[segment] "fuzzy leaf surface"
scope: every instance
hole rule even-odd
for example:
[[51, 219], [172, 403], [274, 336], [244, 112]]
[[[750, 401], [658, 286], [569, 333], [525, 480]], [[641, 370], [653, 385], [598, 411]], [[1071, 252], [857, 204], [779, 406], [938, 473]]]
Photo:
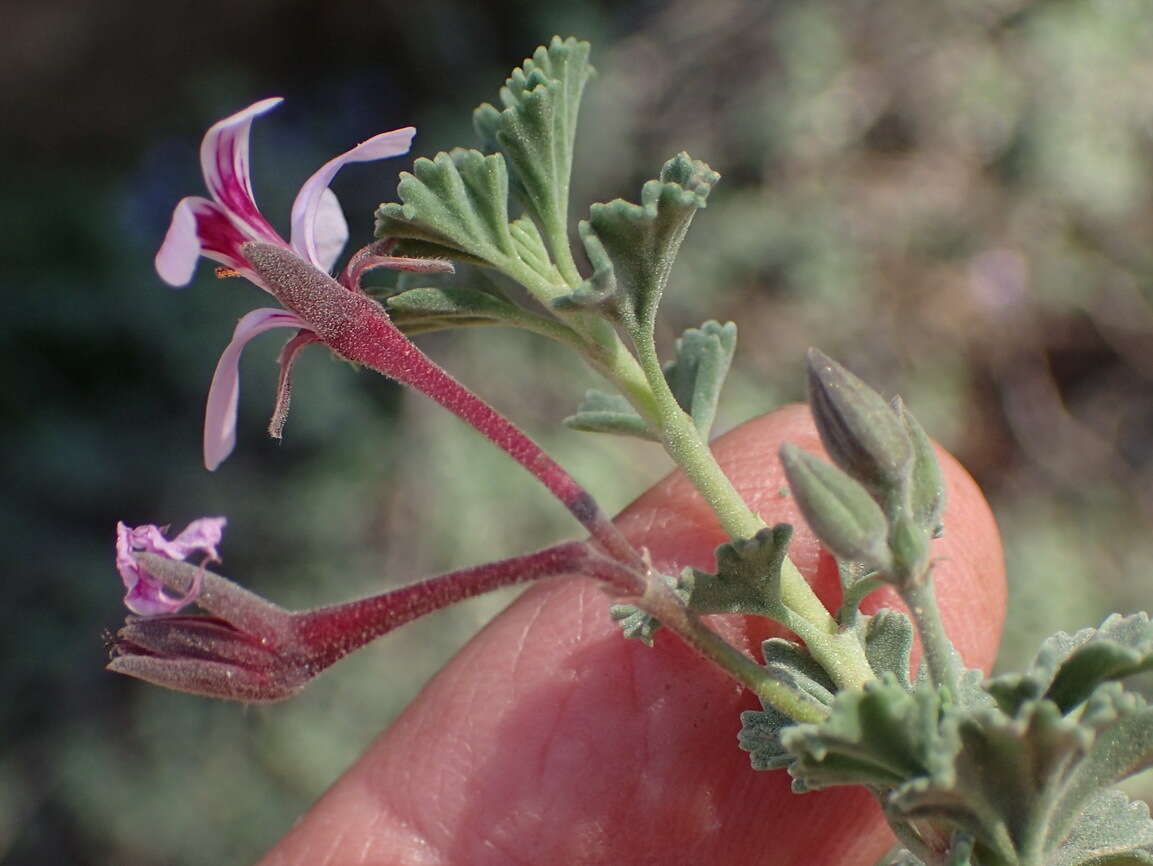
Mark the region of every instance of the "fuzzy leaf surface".
[[416, 287], [387, 297], [384, 302], [390, 318], [403, 332], [412, 334], [453, 327], [492, 325], [528, 326], [535, 317], [530, 313], [494, 294], [481, 290], [451, 286], [438, 287]]
[[706, 440], [715, 419], [721, 391], [729, 371], [736, 345], [737, 331], [734, 322], [723, 324], [710, 320], [696, 328], [687, 329], [676, 343], [674, 360], [665, 365], [665, 377], [679, 405], [692, 419], [702, 438]]
[[564, 309], [595, 309], [610, 319], [621, 323], [636, 341], [651, 336], [657, 308], [682, 241], [696, 211], [705, 206], [709, 192], [720, 176], [706, 164], [683, 153], [666, 162], [658, 179], [647, 181], [642, 188], [640, 205], [620, 199], [592, 205], [589, 221], [582, 221], [578, 227], [593, 269], [593, 275], [571, 294], [556, 300], [556, 307]]
[[577, 122], [583, 90], [592, 73], [588, 60], [590, 44], [575, 39], [554, 37], [548, 47], [540, 47], [511, 73], [500, 93], [501, 110], [485, 102], [474, 111], [474, 124], [486, 150], [502, 150], [511, 165], [516, 191], [528, 210], [543, 226], [548, 237], [558, 242], [566, 236], [570, 179]]
[[1051, 866], [1148, 866], [1153, 863], [1153, 822], [1150, 818], [1148, 805], [1141, 801], [1130, 801], [1124, 793], [1115, 788], [1098, 793], [1086, 803], [1072, 831], [1050, 861]]
[[440, 152], [432, 159], [420, 158], [414, 162], [412, 172], [402, 172], [397, 190], [401, 203], [383, 203], [376, 212], [376, 236], [433, 244], [431, 249], [453, 257], [486, 264], [501, 270], [509, 270], [522, 263], [509, 223], [507, 207], [508, 179], [504, 158], [499, 155], [484, 156], [479, 151], [456, 148], [449, 153]]
[[[762, 643], [764, 665], [778, 679], [789, 683], [794, 687], [827, 708], [832, 702], [837, 688], [825, 671], [809, 654], [802, 645], [780, 638], [772, 638]], [[794, 759], [781, 742], [782, 731], [796, 724], [793, 719], [763, 701], [761, 710], [742, 711], [741, 716], [742, 727], [738, 735], [738, 746], [750, 754], [750, 764], [754, 770], [770, 770], [788, 767]]]
[[[618, 624], [626, 638], [641, 640], [646, 645], [651, 646], [655, 632], [662, 626], [659, 620], [632, 604], [615, 604], [610, 607], [610, 616]], [[681, 600], [687, 602], [692, 588], [693, 574], [691, 569], [685, 569], [679, 577], [671, 575], [661, 575]]]
[[1024, 702], [1043, 697], [1053, 701], [1065, 712], [1080, 705], [1100, 684], [1153, 669], [1153, 624], [1146, 613], [1127, 616], [1112, 614], [1097, 628], [1084, 629], [1073, 634], [1059, 632], [1046, 639], [1029, 669], [1025, 673], [1004, 675], [992, 679], [986, 687], [1006, 712], [1013, 714]]
[[[1099, 793], [1134, 772], [1149, 766], [1153, 757], [1153, 711], [1136, 695], [1124, 693], [1118, 684], [1107, 684], [1088, 702], [1079, 720], [1064, 716], [1055, 703], [1043, 699], [1024, 704], [1014, 718], [993, 708], [947, 718], [944, 726], [954, 731], [961, 744], [949, 773], [934, 773], [899, 786], [885, 801], [890, 814], [909, 821], [929, 820], [969, 833], [975, 840], [975, 863], [1049, 862], [1071, 837], [1084, 809]], [[1094, 845], [1106, 844], [1109, 840], [1095, 839]], [[1123, 845], [1123, 837], [1111, 840]]]
[[779, 524], [771, 528], [762, 529], [752, 539], [742, 539], [720, 545], [716, 550], [716, 573], [693, 570], [694, 578], [689, 603], [690, 608], [698, 613], [733, 613], [771, 615], [779, 600], [780, 572], [792, 534], [792, 527], [787, 524]]
[[623, 396], [590, 389], [586, 393], [575, 414], [564, 419], [563, 423], [572, 429], [587, 432], [621, 435], [656, 441], [660, 438], [637, 413]]
[[782, 732], [782, 743], [796, 759], [790, 767], [794, 789], [799, 792], [839, 785], [865, 785], [877, 788], [893, 788], [914, 779], [937, 777], [947, 780], [951, 777], [951, 760], [959, 748], [959, 741], [940, 721], [944, 710], [938, 691], [923, 687], [910, 694], [895, 675], [885, 674], [879, 679], [866, 683], [863, 689], [839, 692], [832, 704], [829, 717], [823, 723], [796, 725]]

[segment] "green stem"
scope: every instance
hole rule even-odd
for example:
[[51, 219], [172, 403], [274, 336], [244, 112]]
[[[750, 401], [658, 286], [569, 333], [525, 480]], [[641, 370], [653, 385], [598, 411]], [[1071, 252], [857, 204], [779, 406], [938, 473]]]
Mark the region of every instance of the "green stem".
[[954, 696], [958, 695], [960, 673], [954, 648], [946, 632], [935, 597], [935, 592], [931, 581], [927, 575], [922, 580], [913, 582], [898, 590], [910, 611], [921, 637], [925, 660], [933, 683], [937, 686], [947, 688]]
[[[662, 443], [715, 513], [727, 533], [734, 539], [751, 538], [767, 525], [748, 506], [726, 476], [690, 418], [678, 404], [664, 376], [653, 340], [649, 337], [635, 341], [640, 364], [656, 404]], [[782, 565], [780, 584], [782, 612], [777, 619], [801, 638], [813, 656], [842, 688], [855, 688], [874, 677], [859, 640], [851, 633], [844, 633], [791, 560], [786, 557]]]
[[668, 585], [658, 576], [650, 576], [645, 596], [637, 601], [638, 606], [656, 618], [704, 657], [715, 664], [755, 694], [763, 701], [799, 722], [820, 722], [827, 716], [827, 710], [789, 684], [775, 678], [763, 667], [738, 650], [701, 622], [697, 616], [686, 608]]
[[718, 464], [690, 418], [679, 405], [666, 380], [653, 342], [650, 338], [636, 341], [639, 364], [653, 396], [659, 421], [659, 430], [664, 447], [705, 499], [730, 537], [737, 539], [752, 537], [766, 525], [746, 504]]

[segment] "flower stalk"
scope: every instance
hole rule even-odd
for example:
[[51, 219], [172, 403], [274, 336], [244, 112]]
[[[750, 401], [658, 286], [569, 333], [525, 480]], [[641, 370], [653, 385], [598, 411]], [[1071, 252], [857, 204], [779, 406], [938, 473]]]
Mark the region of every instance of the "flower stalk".
[[111, 640], [108, 669], [173, 689], [208, 696], [241, 701], [274, 701], [291, 697], [320, 672], [352, 652], [400, 626], [444, 607], [500, 588], [562, 575], [586, 575], [603, 581], [617, 594], [639, 597], [646, 589], [643, 576], [598, 552], [585, 541], [568, 542], [533, 553], [455, 571], [391, 591], [350, 602], [304, 611], [289, 611], [204, 568], [156, 553], [135, 554], [135, 565], [152, 583], [183, 594], [183, 605], [194, 601], [208, 615], [193, 615], [176, 611], [152, 616], [131, 616]]

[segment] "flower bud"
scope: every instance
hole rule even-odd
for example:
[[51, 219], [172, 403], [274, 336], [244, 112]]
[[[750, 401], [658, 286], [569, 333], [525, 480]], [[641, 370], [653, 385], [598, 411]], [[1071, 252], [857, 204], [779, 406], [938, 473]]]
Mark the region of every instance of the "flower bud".
[[888, 525], [882, 510], [864, 487], [840, 469], [790, 444], [784, 444], [779, 453], [790, 488], [806, 520], [824, 546], [842, 560], [864, 563], [871, 570], [884, 573], [890, 569], [890, 556], [887, 544]]
[[807, 354], [810, 405], [822, 442], [833, 461], [878, 497], [889, 499], [907, 484], [913, 461], [913, 447], [904, 425], [881, 396], [861, 380], [814, 347]]
[[910, 480], [910, 506], [913, 519], [933, 537], [940, 537], [943, 531], [941, 518], [946, 502], [945, 481], [935, 450], [925, 430], [904, 404], [900, 397], [895, 397], [892, 402], [894, 412], [904, 426], [913, 448], [913, 462]]

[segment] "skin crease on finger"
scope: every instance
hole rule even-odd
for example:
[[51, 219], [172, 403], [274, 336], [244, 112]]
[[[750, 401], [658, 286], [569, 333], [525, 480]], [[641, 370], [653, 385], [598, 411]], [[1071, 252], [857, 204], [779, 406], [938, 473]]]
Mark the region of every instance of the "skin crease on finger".
[[[758, 707], [754, 698], [663, 630], [652, 648], [623, 639], [608, 615], [608, 598], [591, 580], [565, 577], [532, 587], [469, 644], [263, 861], [264, 866], [400, 866], [460, 864], [698, 864], [796, 866], [869, 866], [894, 842], [873, 799], [860, 788], [793, 795], [786, 772], [754, 772], [736, 743], [740, 710]], [[934, 543], [934, 575], [947, 629], [970, 666], [990, 668], [1003, 622], [1005, 587], [1000, 544], [992, 515], [973, 481], [951, 457], [941, 452], [949, 488], [945, 537]], [[807, 408], [791, 406], [746, 424], [712, 444], [717, 457], [743, 496], [770, 524], [785, 521], [798, 526], [790, 554], [829, 605], [838, 599], [835, 565], [799, 519], [776, 456], [781, 441], [821, 451]], [[687, 565], [708, 568], [724, 535], [702, 500], [678, 472], [646, 491], [616, 522], [635, 544], [649, 549], [657, 566], [674, 572]], [[750, 655], [768, 632], [738, 617], [711, 617], [710, 624]], [[866, 611], [897, 603], [880, 591], [866, 601]]]

